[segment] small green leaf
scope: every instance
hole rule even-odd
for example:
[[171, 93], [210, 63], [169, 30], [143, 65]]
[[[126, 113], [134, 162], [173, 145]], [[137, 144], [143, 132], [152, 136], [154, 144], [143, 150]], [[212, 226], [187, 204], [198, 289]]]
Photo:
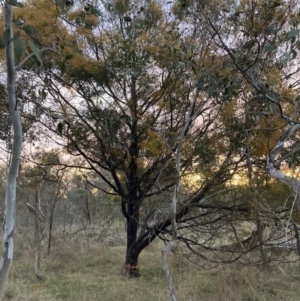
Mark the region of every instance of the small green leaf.
[[287, 33], [287, 37], [290, 38], [291, 38], [295, 37], [299, 35], [300, 31], [299, 29], [294, 29], [292, 30]]
[[248, 49], [249, 50], [255, 45], [256, 41], [255, 40], [252, 40], [248, 41], [244, 44], [242, 48], [244, 49]]
[[38, 39], [37, 38], [36, 30], [34, 26], [29, 24], [24, 24], [22, 28], [28, 36], [33, 37], [34, 39]]
[[8, 27], [4, 32], [2, 36], [1, 42], [4, 46], [4, 48], [9, 41], [10, 39], [10, 30]]
[[228, 81], [225, 86], [225, 88], [228, 88], [232, 86], [232, 82], [230, 81]]
[[111, 141], [111, 137], [107, 137], [103, 139], [103, 143], [106, 144], [110, 143]]
[[185, 63], [181, 61], [179, 61], [178, 64], [181, 68], [185, 68]]
[[93, 12], [96, 16], [101, 17], [102, 15], [101, 11], [98, 9], [94, 7], [92, 9], [92, 14]]
[[25, 50], [25, 45], [23, 41], [20, 39], [18, 38], [14, 40], [14, 47], [15, 61], [16, 65], [18, 65], [20, 61], [22, 55], [24, 54]]
[[36, 47], [34, 43], [31, 41], [29, 41], [29, 45], [32, 51], [38, 60], [41, 66], [43, 64], [42, 60], [40, 56], [39, 51]]
[[122, 144], [118, 143], [116, 143], [115, 148], [118, 149], [122, 150], [123, 148]]
[[275, 34], [279, 32], [280, 30], [281, 29], [277, 29], [272, 26], [267, 26], [264, 31], [265, 34], [268, 35]]
[[269, 52], [271, 52], [276, 51], [277, 47], [273, 44], [268, 44], [265, 46], [265, 50]]
[[125, 16], [124, 19], [124, 21], [129, 22], [133, 21], [131, 20], [133, 19], [129, 16]]

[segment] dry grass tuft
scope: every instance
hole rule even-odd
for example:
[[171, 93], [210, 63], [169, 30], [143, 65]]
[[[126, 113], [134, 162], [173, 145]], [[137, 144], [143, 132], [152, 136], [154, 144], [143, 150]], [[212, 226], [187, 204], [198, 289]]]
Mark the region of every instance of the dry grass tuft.
[[[16, 248], [16, 254], [4, 300], [21, 301], [57, 301], [61, 300], [70, 301], [91, 301], [95, 300], [108, 301], [147, 301], [154, 300], [161, 301], [170, 300], [168, 291], [161, 265], [161, 250], [163, 246], [161, 243], [155, 243], [143, 252], [140, 259], [140, 269], [143, 277], [136, 279], [129, 279], [122, 275], [122, 267], [124, 262], [125, 250], [123, 246], [105, 246], [94, 240], [87, 241], [84, 237], [77, 236], [72, 238], [66, 237], [57, 238], [51, 256], [44, 255], [42, 263], [42, 271], [45, 276], [44, 280], [39, 280], [35, 277], [33, 268], [34, 260], [34, 252], [30, 245], [33, 240], [18, 238]], [[298, 263], [277, 267], [268, 268], [242, 267], [223, 267], [211, 270], [204, 270], [190, 263], [186, 259], [170, 255], [169, 259], [177, 296], [179, 301], [283, 301], [299, 301], [300, 289], [299, 283], [300, 276]]]

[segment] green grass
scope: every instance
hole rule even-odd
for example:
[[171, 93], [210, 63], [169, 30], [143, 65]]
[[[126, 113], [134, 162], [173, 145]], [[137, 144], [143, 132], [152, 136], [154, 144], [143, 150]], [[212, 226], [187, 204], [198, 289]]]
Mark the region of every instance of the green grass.
[[[89, 249], [84, 239], [72, 238], [65, 238], [57, 241], [50, 257], [44, 256], [42, 262], [42, 271], [45, 277], [42, 281], [35, 277], [33, 270], [34, 260], [34, 252], [26, 241], [19, 238], [16, 244], [16, 252], [4, 300], [21, 301], [57, 301], [61, 300], [68, 301], [91, 301], [95, 300], [108, 301], [148, 301], [153, 300], [161, 301], [170, 300], [165, 278], [161, 265], [161, 251], [162, 245], [157, 243], [141, 254], [140, 261], [140, 270], [143, 276], [138, 279], [129, 279], [122, 275], [122, 267], [124, 262], [125, 248], [120, 246], [106, 247], [90, 239]], [[300, 275], [298, 262], [280, 267], [276, 267], [261, 269], [255, 267], [231, 268], [227, 266], [211, 270], [204, 270], [190, 263], [171, 254], [169, 258], [176, 293], [178, 300], [183, 301], [287, 301], [299, 301], [300, 291]]]

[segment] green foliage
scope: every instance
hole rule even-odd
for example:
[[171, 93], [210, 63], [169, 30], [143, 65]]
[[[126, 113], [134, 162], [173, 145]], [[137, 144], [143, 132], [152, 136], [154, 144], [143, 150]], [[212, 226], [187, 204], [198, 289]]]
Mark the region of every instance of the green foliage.
[[[111, 198], [123, 202], [123, 211], [128, 210], [130, 203], [139, 206], [147, 204], [149, 210], [161, 208], [157, 223], [162, 222], [168, 217], [165, 198], [170, 199], [169, 190], [173, 188], [178, 178], [175, 168], [177, 148], [182, 134], [181, 174], [186, 190], [180, 205], [192, 204], [216, 193], [217, 197], [207, 198], [210, 204], [232, 204], [232, 198], [238, 204], [249, 205], [250, 209], [245, 218], [253, 219], [258, 210], [252, 192], [246, 187], [249, 179], [245, 176], [252, 166], [258, 183], [264, 183], [265, 157], [283, 132], [286, 123], [281, 116], [289, 116], [299, 123], [297, 97], [299, 86], [294, 79], [299, 49], [298, 15], [288, 3], [275, 1], [178, 1], [164, 5], [159, 1], [104, 1], [99, 10], [91, 4], [57, 6], [44, 0], [24, 2], [24, 11], [16, 9], [16, 19], [19, 23], [19, 33], [15, 37], [16, 45], [15, 50], [18, 61], [22, 60], [26, 51], [31, 52], [33, 59], [23, 66], [26, 71], [37, 71], [38, 82], [28, 94], [33, 96], [32, 106], [40, 113], [42, 125], [60, 136], [60, 141], [71, 155], [82, 156], [86, 161], [88, 168], [92, 168], [107, 187], [103, 190], [112, 194]], [[285, 191], [276, 196], [277, 188], [267, 189], [256, 183], [263, 206], [279, 207], [280, 200], [286, 197]], [[235, 194], [217, 194], [235, 181], [243, 187]], [[48, 156], [40, 158], [45, 164], [60, 163], [59, 158]], [[39, 53], [45, 47], [55, 47], [57, 53]], [[187, 112], [192, 112], [192, 117], [187, 121]], [[148, 216], [146, 211], [138, 217]]]
[[119, 16], [120, 14], [120, 16], [125, 14], [129, 11], [130, 7], [130, 1], [128, 0], [119, 0], [115, 1], [114, 5], [114, 9]]
[[34, 26], [30, 24], [25, 24], [21, 27], [28, 36], [34, 38], [32, 39], [37, 39], [37, 34], [36, 30]]
[[3, 34], [2, 37], [1, 42], [3, 46], [4, 48], [5, 46], [8, 42], [10, 39], [10, 29], [6, 29]]
[[209, 164], [215, 161], [218, 151], [217, 149], [211, 147], [211, 139], [208, 135], [204, 135], [204, 136], [196, 140], [196, 141], [194, 145], [194, 150], [196, 157], [196, 162], [199, 162], [199, 164]]
[[59, 154], [55, 151], [51, 151], [49, 152], [45, 152], [42, 154], [41, 161], [42, 164], [57, 165], [61, 164], [60, 163], [60, 161]]
[[29, 41], [29, 45], [32, 51], [38, 60], [41, 66], [43, 63], [43, 62], [40, 56], [39, 51], [35, 45], [32, 41]]
[[[187, 16], [184, 22], [196, 30], [190, 32], [184, 30], [180, 20], [168, 18], [159, 3], [152, 1], [144, 5], [134, 5], [129, 1], [116, 1], [104, 4], [101, 14], [93, 6], [75, 7], [62, 11], [65, 19], [75, 26], [68, 28], [58, 21], [52, 36], [48, 33], [47, 25], [27, 15], [22, 17], [18, 11], [18, 18], [25, 20], [21, 28], [29, 35], [36, 34], [42, 48], [55, 40], [62, 54], [51, 59], [52, 69], [60, 71], [61, 77], [59, 83], [75, 91], [81, 100], [80, 108], [73, 110], [77, 105], [65, 100], [55, 87], [50, 84], [46, 88], [51, 90], [58, 111], [54, 111], [64, 118], [55, 118], [54, 131], [68, 140], [67, 146], [72, 153], [79, 149], [84, 150], [86, 156], [95, 160], [103, 167], [121, 169], [128, 177], [133, 168], [136, 172], [137, 179], [158, 157], [162, 161], [172, 155], [172, 150], [176, 145], [178, 134], [183, 124], [182, 117], [185, 113], [190, 101], [192, 93], [198, 93], [197, 107], [201, 108], [207, 100], [216, 109], [207, 108], [212, 120], [205, 119], [205, 124], [197, 129], [196, 122], [192, 125], [194, 133], [186, 136], [183, 153], [185, 168], [192, 169], [191, 164], [214, 165], [228, 150], [229, 146], [234, 145], [236, 151], [245, 146], [245, 126], [243, 118], [238, 115], [239, 110], [244, 110], [237, 101], [244, 94], [251, 93], [242, 76], [238, 73], [228, 57], [219, 54], [217, 46], [212, 43], [206, 45], [207, 34], [198, 32], [197, 25]], [[268, 37], [262, 48], [267, 52], [273, 52], [267, 45], [276, 45], [282, 30], [277, 26], [280, 22], [279, 9], [275, 4], [272, 13], [265, 6], [255, 3], [259, 14], [254, 16], [246, 0], [235, 9], [229, 4], [229, 12], [223, 11], [227, 26], [223, 29], [243, 32], [241, 39], [233, 44], [240, 64], [245, 68], [250, 68], [260, 43], [260, 33]], [[173, 6], [191, 10], [196, 9], [197, 4], [192, 2], [178, 3]], [[29, 46], [40, 63], [43, 58], [38, 56], [39, 52], [37, 46], [31, 42]], [[48, 19], [56, 20], [57, 11], [49, 5]], [[289, 40], [295, 38], [298, 32], [292, 29], [285, 33]], [[248, 21], [247, 15], [253, 16], [253, 24]], [[43, 39], [45, 31], [50, 40]], [[207, 133], [214, 126], [216, 132]], [[59, 30], [64, 38], [58, 38]], [[207, 5], [208, 13], [212, 6]], [[134, 165], [129, 157], [136, 161]], [[48, 115], [54, 118], [53, 112]], [[273, 19], [278, 20], [271, 25]], [[98, 26], [98, 32], [93, 30]], [[20, 58], [21, 51], [17, 51]]]
[[25, 46], [24, 42], [20, 39], [15, 39], [14, 42], [15, 59], [16, 65], [18, 65], [21, 59], [21, 58], [25, 52]]

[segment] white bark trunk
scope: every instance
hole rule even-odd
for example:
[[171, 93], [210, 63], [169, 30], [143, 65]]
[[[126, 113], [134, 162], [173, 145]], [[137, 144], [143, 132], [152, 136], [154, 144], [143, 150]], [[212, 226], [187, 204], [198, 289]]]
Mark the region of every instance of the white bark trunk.
[[281, 171], [273, 166], [274, 165], [270, 163], [268, 166], [269, 175], [273, 178], [277, 179], [281, 182], [287, 185], [293, 189], [293, 192], [295, 196], [295, 201], [299, 211], [300, 209], [300, 181], [285, 174]]
[[[15, 87], [15, 71], [14, 62], [13, 41], [9, 40], [6, 46], [7, 83], [7, 90], [9, 109], [11, 115], [13, 127], [13, 138], [12, 157], [8, 173], [5, 202], [6, 207], [5, 210], [5, 221], [3, 239], [3, 252], [0, 261], [0, 300], [2, 300], [12, 260], [14, 247], [13, 238], [15, 218], [16, 188], [16, 180], [19, 168], [20, 159], [22, 144], [22, 129], [20, 115], [17, 106]], [[12, 6], [10, 5], [8, 0], [5, 0], [5, 30], [10, 30], [10, 38], [12, 39], [13, 35], [12, 28]]]
[[181, 152], [183, 143], [193, 117], [193, 110], [196, 102], [197, 96], [197, 91], [187, 113], [186, 120], [181, 131], [176, 152], [176, 166], [177, 180], [175, 184], [172, 202], [171, 208], [171, 212], [170, 216], [172, 229], [172, 236], [170, 240], [166, 246], [162, 251], [163, 270], [164, 270], [168, 285], [170, 296], [173, 301], [177, 301], [173, 284], [172, 277], [170, 271], [168, 262], [167, 257], [169, 253], [175, 244], [177, 237], [177, 224], [176, 219], [178, 196], [180, 186], [181, 170]]
[[278, 142], [273, 148], [270, 152], [269, 155], [267, 162], [267, 169], [271, 177], [276, 179], [292, 188], [295, 195], [295, 200], [298, 208], [300, 211], [300, 181], [294, 178], [283, 173], [280, 169], [280, 163], [276, 165], [276, 157], [282, 150], [286, 141], [289, 139], [290, 135], [300, 128], [300, 125], [291, 123], [288, 129], [280, 138]]
[[178, 301], [177, 300], [174, 289], [172, 278], [169, 267], [167, 257], [168, 255], [175, 243], [177, 238], [177, 230], [176, 217], [177, 197], [179, 186], [179, 180], [180, 182], [179, 178], [178, 181], [175, 185], [171, 209], [171, 215], [172, 231], [172, 237], [171, 239], [166, 246], [162, 251], [163, 270], [164, 270], [166, 278], [168, 283], [168, 287], [171, 299], [174, 301]]

